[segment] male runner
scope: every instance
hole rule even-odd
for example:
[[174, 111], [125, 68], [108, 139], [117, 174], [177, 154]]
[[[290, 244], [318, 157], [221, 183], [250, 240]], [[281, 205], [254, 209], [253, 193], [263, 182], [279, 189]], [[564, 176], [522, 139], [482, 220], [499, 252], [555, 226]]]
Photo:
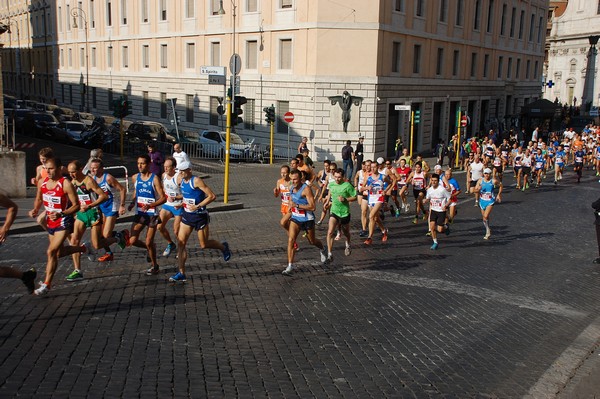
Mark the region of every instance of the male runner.
[[555, 155], [555, 173], [554, 184], [557, 184], [558, 180], [562, 180], [562, 175], [564, 168], [566, 160], [566, 153], [562, 144], [560, 145], [559, 145]]
[[491, 231], [489, 227], [489, 219], [493, 206], [497, 202], [501, 202], [501, 195], [503, 187], [501, 182], [491, 177], [491, 170], [487, 167], [483, 172], [483, 176], [477, 183], [476, 189], [480, 196], [480, 202], [479, 204], [481, 211], [483, 222], [486, 229], [486, 233], [484, 237], [485, 241], [489, 239], [491, 235]]
[[[163, 188], [167, 197], [166, 202], [161, 208], [159, 216], [161, 221], [158, 227], [159, 232], [168, 243], [163, 253], [163, 257], [169, 257], [172, 251], [176, 249], [176, 245], [171, 238], [167, 226], [168, 221], [172, 218], [174, 219], [173, 229], [176, 238], [178, 235], [182, 214], [182, 196], [180, 187], [178, 181], [177, 162], [174, 157], [167, 157], [163, 163], [164, 172], [162, 175], [162, 180]], [[187, 162], [182, 160], [182, 163]]]
[[382, 241], [386, 242], [388, 238], [388, 230], [383, 224], [380, 213], [385, 201], [385, 196], [386, 184], [390, 185], [392, 182], [388, 175], [379, 172], [379, 165], [375, 162], [371, 162], [371, 173], [367, 179], [365, 187], [368, 192], [368, 204], [370, 209], [369, 216], [369, 234], [367, 238], [364, 242], [365, 245], [372, 245], [372, 239], [376, 225], [379, 227], [382, 233]]
[[580, 183], [580, 180], [582, 176], [583, 165], [584, 161], [585, 153], [581, 145], [576, 145], [578, 146], [573, 145], [575, 151], [573, 155], [574, 163], [574, 171], [576, 172], [577, 176], [577, 183]]
[[408, 196], [408, 178], [411, 173], [411, 168], [407, 164], [405, 159], [401, 158], [399, 162], [399, 165], [396, 169], [396, 175], [398, 176], [397, 185], [398, 196], [399, 196], [402, 202], [401, 208], [405, 213], [409, 212], [410, 205], [407, 198]]
[[448, 168], [445, 172], [446, 181], [450, 188], [450, 194], [451, 194], [448, 207], [448, 222], [452, 224], [457, 212], [458, 196], [462, 193], [458, 182], [453, 176], [451, 168]]
[[355, 186], [357, 189], [357, 200], [359, 205], [361, 209], [361, 229], [359, 233], [359, 238], [366, 238], [368, 235], [368, 193], [365, 187], [367, 178], [370, 174], [371, 160], [367, 160], [362, 162], [362, 169], [355, 174]]
[[416, 162], [413, 170], [409, 176], [407, 180], [407, 184], [411, 184], [413, 188], [413, 195], [415, 199], [416, 206], [415, 207], [415, 216], [413, 220], [413, 224], [417, 224], [420, 212], [423, 212], [423, 217], [425, 217], [425, 211], [423, 203], [425, 196], [426, 192], [426, 188], [428, 184], [429, 177], [428, 173], [423, 171], [421, 162]]
[[352, 184], [344, 180], [344, 173], [343, 169], [339, 168], [334, 172], [334, 182], [329, 183], [328, 191], [329, 191], [326, 201], [331, 204], [327, 240], [328, 255], [327, 260], [329, 262], [333, 261], [332, 249], [336, 233], [341, 225], [342, 234], [346, 237], [345, 254], [347, 256], [351, 254], [349, 225], [350, 221], [350, 208], [349, 203], [356, 200], [356, 191]]
[[451, 195], [450, 191], [439, 184], [440, 182], [440, 177], [436, 172], [430, 176], [431, 185], [427, 190], [425, 201], [430, 203], [429, 222], [429, 227], [433, 243], [430, 249], [433, 250], [437, 250], [438, 246], [438, 242], [437, 237], [439, 233], [445, 232], [447, 236], [451, 232], [447, 223], [446, 225], [446, 211]]
[[475, 153], [473, 162], [468, 165], [467, 174], [469, 182], [468, 193], [474, 194], [475, 198], [475, 206], [478, 206], [479, 195], [476, 191], [475, 188], [477, 181], [481, 178], [483, 169], [484, 169], [484, 164], [481, 162], [479, 154]]

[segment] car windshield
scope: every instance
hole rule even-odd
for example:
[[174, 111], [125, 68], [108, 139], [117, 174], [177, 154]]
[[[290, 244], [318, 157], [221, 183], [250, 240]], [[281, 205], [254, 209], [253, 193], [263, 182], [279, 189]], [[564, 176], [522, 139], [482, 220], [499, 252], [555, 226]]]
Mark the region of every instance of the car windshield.
[[37, 115], [37, 120], [49, 122], [55, 122], [55, 118], [51, 115], [47, 114], [41, 114]]
[[[230, 144], [239, 144], [243, 145], [245, 144], [241, 137], [234, 133], [230, 133]], [[226, 140], [226, 133], [221, 133], [221, 136], [224, 143]]]
[[73, 131], [83, 131], [84, 129], [84, 125], [76, 123], [68, 123], [70, 124], [66, 124], [66, 128]]

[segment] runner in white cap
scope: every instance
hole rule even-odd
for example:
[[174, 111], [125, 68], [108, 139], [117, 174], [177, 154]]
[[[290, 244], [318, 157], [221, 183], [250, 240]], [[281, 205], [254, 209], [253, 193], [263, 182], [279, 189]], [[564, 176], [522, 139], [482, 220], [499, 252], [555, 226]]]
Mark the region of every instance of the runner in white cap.
[[486, 234], [484, 237], [485, 240], [489, 239], [491, 235], [491, 231], [489, 227], [489, 217], [493, 207], [496, 202], [501, 202], [501, 195], [503, 187], [501, 182], [496, 179], [491, 177], [492, 170], [486, 167], [483, 172], [483, 178], [479, 179], [475, 188], [475, 192], [479, 193], [479, 205], [480, 207], [484, 225], [486, 229]]

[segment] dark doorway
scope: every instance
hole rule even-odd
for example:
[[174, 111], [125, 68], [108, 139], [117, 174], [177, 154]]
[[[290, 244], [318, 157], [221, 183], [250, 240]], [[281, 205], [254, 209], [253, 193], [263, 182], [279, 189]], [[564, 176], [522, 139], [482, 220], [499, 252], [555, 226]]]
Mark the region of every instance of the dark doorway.
[[482, 100], [481, 105], [480, 120], [479, 127], [479, 131], [483, 132], [484, 130], [485, 132], [485, 126], [486, 122], [489, 118], [489, 100]]
[[[457, 131], [457, 124], [458, 118], [457, 120], [458, 115], [457, 114], [460, 106], [460, 102], [456, 101], [451, 101], [450, 104], [448, 131], [452, 134]], [[446, 143], [448, 142], [447, 137], [443, 138]]]
[[395, 153], [395, 146], [396, 140], [399, 136], [400, 126], [401, 117], [400, 116], [401, 111], [395, 111], [395, 104], [389, 104], [388, 109], [388, 128], [386, 146], [386, 157], [394, 157]]
[[[475, 100], [471, 100], [468, 102], [468, 106], [467, 115], [470, 120], [467, 126], [466, 131], [466, 137], [472, 137], [473, 135], [473, 129], [474, 117], [476, 113], [476, 109], [477, 101]], [[481, 116], [480, 119], [481, 121]]]
[[442, 128], [443, 124], [442, 123], [444, 106], [444, 102], [435, 102], [433, 109], [432, 132], [431, 146], [433, 150], [439, 141], [442, 135]]

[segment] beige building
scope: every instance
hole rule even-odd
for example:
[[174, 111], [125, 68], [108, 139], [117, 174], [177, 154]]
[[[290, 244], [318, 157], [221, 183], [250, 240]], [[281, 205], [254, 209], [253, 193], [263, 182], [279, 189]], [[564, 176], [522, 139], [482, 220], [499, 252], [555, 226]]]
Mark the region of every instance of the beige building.
[[[11, 59], [3, 72], [6, 93], [57, 102], [76, 109], [87, 108], [97, 114], [109, 114], [111, 100], [125, 93], [133, 103], [132, 119], [160, 121], [168, 125], [171, 116], [166, 100], [175, 97], [182, 130], [220, 129], [222, 122], [216, 111], [225, 86], [209, 84], [205, 66], [225, 67], [230, 75], [229, 60], [233, 52], [241, 55], [240, 93], [249, 100], [243, 107], [243, 123], [235, 127], [240, 136], [267, 143], [270, 134], [262, 108], [274, 104], [278, 119], [275, 130], [276, 147], [283, 153], [289, 139], [292, 148], [296, 148], [301, 136], [308, 136], [314, 159], [339, 158], [345, 140], [365, 136], [366, 156], [392, 155], [397, 136], [409, 145], [409, 112], [396, 109], [398, 105], [410, 105], [413, 111], [420, 111], [420, 122], [415, 125], [414, 150], [428, 153], [440, 139], [447, 140], [456, 130], [457, 110], [469, 113], [468, 136], [492, 127], [510, 127], [523, 105], [540, 97], [547, 0], [396, 0], [335, 2], [328, 0], [108, 0], [56, 1], [6, 0], [0, 6], [0, 20], [18, 21], [20, 36], [3, 35], [3, 59]], [[283, 121], [283, 115], [290, 110], [296, 117], [289, 127]], [[43, 67], [44, 62], [51, 64], [52, 72]], [[89, 91], [83, 90], [89, 80]], [[218, 73], [224, 68], [211, 68]]]

